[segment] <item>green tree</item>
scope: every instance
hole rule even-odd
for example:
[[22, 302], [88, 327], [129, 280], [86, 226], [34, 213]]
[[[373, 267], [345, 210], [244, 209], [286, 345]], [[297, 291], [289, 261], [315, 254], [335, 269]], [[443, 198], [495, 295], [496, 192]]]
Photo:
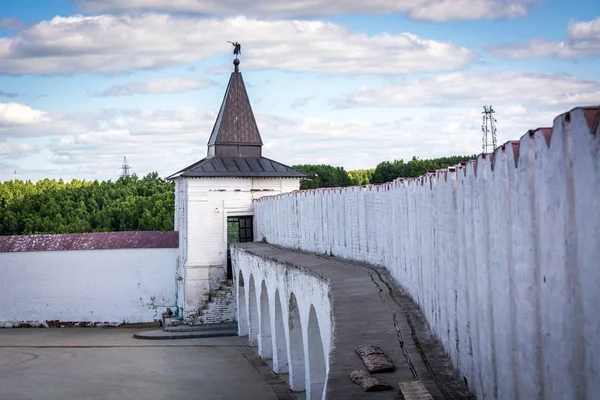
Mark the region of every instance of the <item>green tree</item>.
[[360, 186], [365, 185], [371, 183], [372, 177], [376, 169], [362, 169], [360, 170], [356, 170], [348, 171], [348, 175], [352, 186]]
[[401, 178], [417, 177], [425, 174], [430, 170], [435, 170], [447, 168], [458, 164], [463, 161], [467, 161], [476, 158], [475, 154], [468, 156], [456, 156], [422, 160], [414, 157], [409, 161], [405, 163], [404, 160], [396, 160], [393, 162], [385, 161], [377, 165], [371, 179], [371, 183], [383, 183], [392, 181], [397, 178]]
[[9, 181], [0, 183], [0, 235], [52, 233], [69, 233], [129, 230], [173, 230], [174, 206], [174, 184], [166, 181], [153, 172], [140, 179], [135, 175], [115, 181], [97, 181], [73, 180], [69, 182], [46, 179], [33, 183], [29, 181]]
[[293, 168], [307, 173], [313, 177], [311, 180], [302, 180], [300, 188], [301, 190], [327, 187], [342, 187], [349, 186], [352, 184], [349, 176], [343, 167], [335, 167], [328, 165], [295, 165]]

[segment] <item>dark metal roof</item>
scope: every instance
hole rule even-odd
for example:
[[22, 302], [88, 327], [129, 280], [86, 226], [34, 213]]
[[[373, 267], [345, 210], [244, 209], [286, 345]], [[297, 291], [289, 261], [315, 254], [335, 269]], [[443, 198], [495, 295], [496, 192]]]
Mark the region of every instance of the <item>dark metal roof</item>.
[[246, 90], [242, 75], [239, 71], [234, 71], [231, 75], [220, 110], [208, 142], [208, 146], [215, 145], [235, 145], [262, 146], [262, 141]]
[[220, 157], [216, 156], [206, 158], [172, 175], [168, 179], [179, 177], [260, 177], [266, 178], [270, 177], [289, 178], [306, 178], [310, 175], [264, 157]]
[[179, 234], [175, 231], [128, 231], [126, 232], [103, 232], [68, 234], [52, 234], [7, 236], [0, 236], [0, 252], [52, 251], [73, 250], [95, 250], [141, 248], [178, 248]]

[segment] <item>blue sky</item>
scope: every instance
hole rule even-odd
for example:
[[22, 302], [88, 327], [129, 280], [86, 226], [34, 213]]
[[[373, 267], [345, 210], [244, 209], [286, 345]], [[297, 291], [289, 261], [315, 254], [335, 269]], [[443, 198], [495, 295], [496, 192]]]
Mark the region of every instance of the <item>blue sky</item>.
[[576, 106], [600, 104], [600, 3], [593, 0], [381, 0], [368, 3], [355, 0], [257, 0], [241, 6], [235, 0], [6, 0], [0, 6], [0, 180], [11, 179], [16, 168], [19, 179], [116, 179], [124, 155], [138, 175], [157, 170], [163, 177], [204, 157], [207, 141], [232, 68], [231, 39], [242, 43], [241, 67], [265, 146], [264, 155], [285, 163], [327, 163], [351, 169], [375, 167], [381, 161], [419, 156], [423, 158], [480, 152], [481, 106], [492, 103], [497, 113], [499, 142], [518, 138], [530, 128], [551, 125], [555, 116]]

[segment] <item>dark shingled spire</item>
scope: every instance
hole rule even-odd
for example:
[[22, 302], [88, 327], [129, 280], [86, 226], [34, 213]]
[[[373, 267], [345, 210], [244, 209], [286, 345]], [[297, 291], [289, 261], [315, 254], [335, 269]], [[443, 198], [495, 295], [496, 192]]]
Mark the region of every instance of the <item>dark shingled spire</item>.
[[231, 75], [219, 113], [208, 142], [208, 153], [207, 157], [170, 176], [168, 180], [180, 177], [233, 177], [274, 178], [305, 178], [309, 175], [273, 160], [261, 156], [263, 143], [255, 120], [242, 76], [239, 70], [239, 61], [237, 58], [233, 61], [235, 68]]
[[208, 156], [241, 157], [260, 157], [263, 143], [254, 116], [246, 90], [242, 75], [239, 71], [239, 59], [234, 60], [235, 70], [231, 75], [220, 110], [208, 142]]

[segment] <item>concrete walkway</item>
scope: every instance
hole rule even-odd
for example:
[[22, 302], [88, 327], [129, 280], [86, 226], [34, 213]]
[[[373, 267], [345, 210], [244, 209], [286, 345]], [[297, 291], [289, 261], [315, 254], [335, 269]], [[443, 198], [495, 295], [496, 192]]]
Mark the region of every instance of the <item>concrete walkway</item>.
[[[472, 399], [463, 379], [453, 367], [441, 345], [432, 334], [419, 308], [394, 282], [387, 270], [330, 257], [296, 251], [258, 242], [235, 245], [256, 256], [278, 262], [292, 268], [297, 268], [318, 276], [329, 282], [334, 326], [327, 391], [327, 399], [399, 399], [399, 382], [421, 381], [434, 399]], [[393, 391], [364, 393], [350, 378], [350, 372], [366, 368], [354, 349], [361, 344], [372, 344], [379, 347], [392, 358], [396, 367], [394, 372], [373, 374], [393, 387]]]
[[34, 329], [0, 329], [0, 400], [62, 400], [66, 399], [115, 400], [137, 399], [152, 400], [204, 399], [211, 400], [251, 399], [262, 400], [294, 398], [281, 389], [286, 389], [257, 357], [253, 357], [255, 350], [247, 346], [247, 339], [238, 337], [176, 340], [172, 341], [142, 341], [131, 338], [140, 329], [60, 328]]

